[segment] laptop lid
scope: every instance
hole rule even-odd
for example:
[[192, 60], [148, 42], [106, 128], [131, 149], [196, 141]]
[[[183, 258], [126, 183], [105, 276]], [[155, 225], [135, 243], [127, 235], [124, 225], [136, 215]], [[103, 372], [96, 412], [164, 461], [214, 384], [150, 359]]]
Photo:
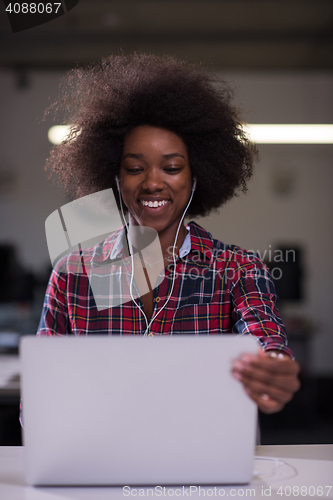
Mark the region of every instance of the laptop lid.
[[244, 352], [257, 353], [258, 343], [251, 336], [223, 336], [165, 336], [151, 338], [137, 337], [27, 337], [22, 339], [20, 346], [24, 428], [23, 439], [26, 450], [26, 479], [29, 484], [38, 485], [220, 484], [246, 483], [252, 479], [257, 413], [256, 405], [246, 394], [241, 384], [231, 376], [231, 361]]

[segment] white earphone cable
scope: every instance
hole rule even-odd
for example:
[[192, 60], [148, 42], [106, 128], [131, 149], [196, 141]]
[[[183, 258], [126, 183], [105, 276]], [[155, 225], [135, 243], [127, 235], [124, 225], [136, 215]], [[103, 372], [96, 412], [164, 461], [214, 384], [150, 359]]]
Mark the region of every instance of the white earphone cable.
[[130, 286], [130, 295], [133, 302], [143, 315], [146, 323], [146, 328], [144, 333], [144, 337], [148, 335], [149, 328], [155, 319], [161, 312], [165, 308], [171, 297], [173, 290], [175, 281], [176, 273], [176, 260], [175, 249], [178, 236], [181, 225], [184, 219], [185, 215], [192, 200], [196, 185], [196, 178], [194, 178], [193, 183], [191, 194], [190, 198], [184, 211], [178, 226], [174, 242], [173, 249], [173, 277], [171, 289], [167, 299], [164, 304], [160, 309], [150, 321], [149, 324], [147, 318], [143, 310], [133, 297], [132, 290], [134, 275], [134, 266], [133, 251], [133, 247], [131, 243], [129, 231], [129, 227], [125, 218], [123, 210], [121, 193], [120, 192], [119, 181], [117, 177], [116, 178], [117, 186], [119, 194], [121, 211], [127, 232], [128, 241], [131, 258], [132, 271], [131, 275]]

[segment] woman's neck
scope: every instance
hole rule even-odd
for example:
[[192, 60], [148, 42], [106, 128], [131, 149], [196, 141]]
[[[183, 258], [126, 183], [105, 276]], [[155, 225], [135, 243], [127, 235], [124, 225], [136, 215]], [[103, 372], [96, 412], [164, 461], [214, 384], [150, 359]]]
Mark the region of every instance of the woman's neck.
[[172, 259], [173, 253], [173, 248], [175, 243], [175, 254], [176, 256], [184, 241], [187, 234], [187, 231], [184, 225], [182, 225], [179, 231], [176, 243], [175, 242], [176, 232], [163, 232], [159, 233], [159, 238], [162, 251], [164, 257]]
[[[137, 250], [148, 250], [150, 248], [155, 252], [157, 247], [153, 244], [152, 246], [153, 241], [159, 245], [162, 252], [163, 258], [171, 261], [173, 257], [173, 248], [175, 244], [175, 255], [177, 255], [184, 241], [187, 234], [187, 231], [183, 223], [179, 230], [176, 243], [175, 242], [178, 226], [174, 228], [170, 227], [158, 233], [154, 229], [130, 224], [129, 227], [131, 242], [133, 247]], [[153, 261], [155, 256], [151, 256]], [[156, 238], [157, 234], [158, 234], [158, 241]]]

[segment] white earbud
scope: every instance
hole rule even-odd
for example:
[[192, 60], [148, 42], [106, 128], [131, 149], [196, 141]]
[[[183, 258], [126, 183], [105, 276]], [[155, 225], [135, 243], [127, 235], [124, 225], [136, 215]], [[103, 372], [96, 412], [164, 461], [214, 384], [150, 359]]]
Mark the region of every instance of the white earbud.
[[195, 176], [193, 179], [192, 189], [192, 193], [195, 191], [197, 182], [197, 180]]

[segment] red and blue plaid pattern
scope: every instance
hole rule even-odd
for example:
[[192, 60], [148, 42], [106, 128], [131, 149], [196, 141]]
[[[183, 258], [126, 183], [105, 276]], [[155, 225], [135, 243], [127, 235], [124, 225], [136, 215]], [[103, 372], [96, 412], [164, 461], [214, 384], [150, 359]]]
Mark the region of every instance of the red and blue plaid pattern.
[[[287, 344], [286, 332], [276, 307], [276, 293], [272, 279], [266, 267], [257, 255], [213, 239], [209, 233], [192, 221], [188, 226], [190, 230], [191, 244], [190, 252], [183, 258], [177, 258], [176, 269], [173, 271], [173, 263], [166, 267], [164, 279], [154, 291], [154, 307], [152, 318], [162, 308], [170, 293], [174, 271], [176, 275], [173, 291], [167, 305], [150, 325], [149, 332], [154, 335], [183, 334], [250, 334], [256, 337], [265, 350], [280, 350], [292, 356], [292, 353]], [[125, 335], [142, 335], [146, 329], [146, 322], [140, 310], [131, 300], [116, 306], [102, 310], [97, 309], [87, 274], [78, 271], [81, 265], [80, 253], [74, 253], [61, 260], [54, 268], [47, 289], [38, 335], [64, 335], [68, 334], [81, 335], [92, 334]], [[94, 259], [102, 263], [110, 263], [110, 255], [119, 235], [118, 231], [93, 249]], [[136, 301], [143, 308], [141, 300], [139, 296]]]

